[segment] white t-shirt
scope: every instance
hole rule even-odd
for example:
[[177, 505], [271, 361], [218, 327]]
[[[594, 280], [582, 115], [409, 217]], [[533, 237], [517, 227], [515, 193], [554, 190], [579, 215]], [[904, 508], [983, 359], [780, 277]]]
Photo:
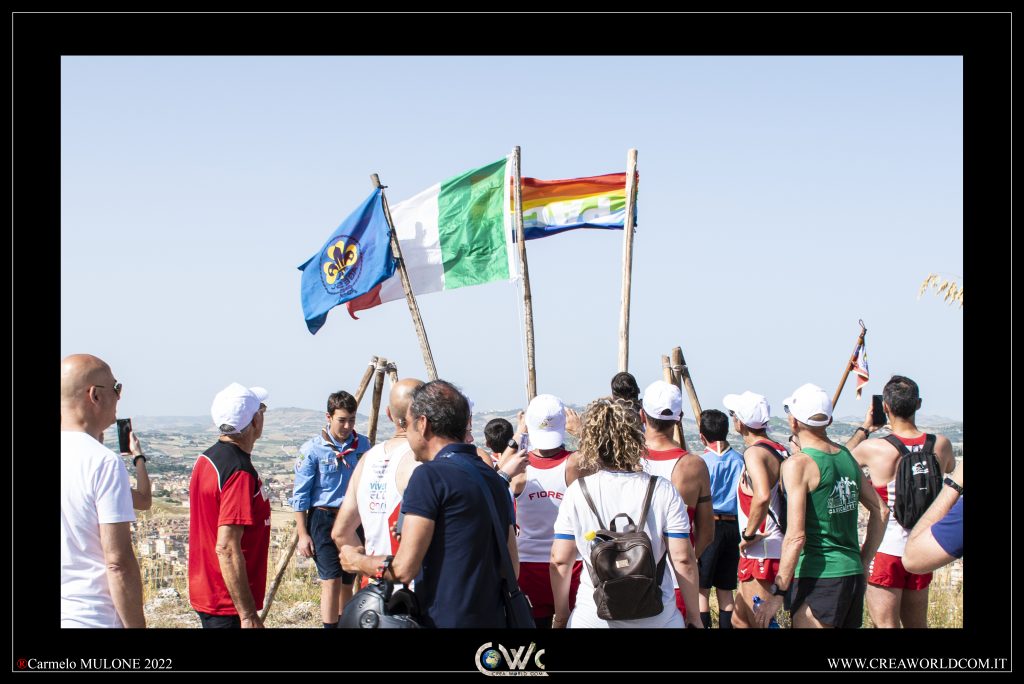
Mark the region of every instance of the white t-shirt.
[[[675, 602], [672, 576], [674, 572], [670, 558], [666, 558], [666, 566], [661, 586], [663, 609], [659, 615], [637, 620], [603, 620], [598, 617], [593, 597], [594, 587], [587, 567], [582, 573], [576, 604], [568, 622], [569, 628], [646, 628], [685, 627], [684, 622]], [[602, 470], [586, 478], [589, 493], [604, 523], [609, 526], [614, 515], [627, 513], [638, 525], [642, 514], [641, 507], [647, 489], [649, 474], [614, 472]], [[655, 559], [660, 560], [667, 550], [666, 535], [688, 536], [690, 527], [685, 504], [675, 488], [666, 478], [656, 477], [657, 481], [646, 522], [646, 530], [651, 539]], [[577, 480], [568, 487], [563, 498], [554, 527], [554, 535], [568, 535], [574, 538], [578, 553], [582, 555], [585, 564], [589, 565], [591, 543], [584, 538], [586, 532], [599, 529], [598, 520], [589, 506]], [[616, 524], [619, 530], [627, 521], [620, 517]]]
[[107, 578], [99, 525], [132, 521], [136, 519], [133, 508], [130, 483], [126, 469], [119, 456], [89, 435], [81, 432], [61, 431], [61, 627], [116, 628], [124, 627], [114, 606]]

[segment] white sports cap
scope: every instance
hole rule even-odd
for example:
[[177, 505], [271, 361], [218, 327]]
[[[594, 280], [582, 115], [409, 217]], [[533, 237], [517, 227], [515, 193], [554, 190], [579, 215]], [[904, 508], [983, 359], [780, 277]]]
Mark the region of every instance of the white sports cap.
[[531, 446], [538, 449], [553, 449], [562, 445], [565, 440], [565, 430], [566, 420], [564, 403], [557, 397], [549, 394], [542, 394], [536, 396], [529, 404], [525, 413], [525, 420]]
[[224, 434], [236, 434], [247, 428], [260, 407], [261, 403], [265, 403], [269, 395], [266, 389], [259, 387], [247, 388], [238, 383], [232, 383], [215, 395], [211, 408], [211, 416], [215, 426]]
[[[833, 409], [832, 402], [825, 390], [811, 383], [807, 383], [795, 390], [790, 397], [784, 399], [783, 404], [786, 411], [799, 421], [811, 426], [820, 427], [828, 425], [831, 419]], [[809, 417], [817, 414], [823, 414], [827, 417], [823, 420], [813, 420]]]
[[680, 388], [663, 380], [657, 380], [650, 384], [644, 391], [641, 403], [646, 414], [650, 417], [661, 420], [672, 421], [679, 420], [682, 414], [682, 404]]
[[734, 413], [741, 423], [752, 429], [763, 429], [768, 425], [770, 417], [770, 407], [767, 399], [763, 396], [750, 391], [746, 391], [741, 394], [728, 394], [723, 399], [723, 403], [726, 408]]

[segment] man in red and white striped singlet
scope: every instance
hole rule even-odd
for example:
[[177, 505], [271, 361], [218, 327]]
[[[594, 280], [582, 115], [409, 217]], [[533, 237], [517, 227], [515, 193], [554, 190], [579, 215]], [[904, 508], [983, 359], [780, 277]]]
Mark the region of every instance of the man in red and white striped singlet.
[[[712, 541], [714, 534], [714, 516], [710, 486], [710, 475], [706, 464], [699, 456], [689, 453], [673, 440], [673, 429], [682, 418], [681, 392], [677, 386], [659, 379], [648, 386], [644, 392], [640, 416], [645, 428], [645, 440], [648, 450], [648, 457], [642, 461], [645, 472], [662, 477], [670, 481], [686, 503], [691, 532], [691, 541], [697, 558]], [[685, 619], [688, 611], [675, 578], [673, 578], [677, 606]], [[694, 606], [693, 611], [699, 611], [699, 606]]]
[[[858, 464], [867, 468], [870, 481], [890, 511], [884, 535], [872, 562], [866, 595], [869, 614], [876, 627], [890, 627], [927, 628], [928, 588], [932, 575], [910, 573], [903, 566], [902, 557], [910, 531], [899, 524], [893, 513], [896, 469], [901, 455], [900, 450], [886, 439], [865, 439], [873, 427], [870, 407], [867, 418], [846, 446], [857, 445], [851, 451]], [[916, 426], [915, 415], [921, 404], [918, 385], [912, 380], [903, 376], [893, 376], [883, 388], [883, 405], [893, 437], [910, 451], [920, 451], [929, 437]], [[950, 441], [942, 435], [935, 435], [933, 451], [944, 474], [954, 470], [955, 462]]]
[[743, 454], [744, 468], [737, 486], [737, 510], [741, 539], [739, 547], [741, 556], [737, 570], [739, 590], [732, 621], [733, 628], [766, 627], [773, 616], [764, 611], [759, 612], [754, 606], [754, 598], [767, 599], [779, 568], [784, 534], [785, 504], [780, 491], [781, 463], [788, 454], [783, 445], [768, 439], [766, 431], [770, 417], [770, 407], [765, 397], [749, 391], [739, 395], [731, 394], [724, 397], [723, 402], [733, 420], [733, 428], [742, 438], [745, 445]]

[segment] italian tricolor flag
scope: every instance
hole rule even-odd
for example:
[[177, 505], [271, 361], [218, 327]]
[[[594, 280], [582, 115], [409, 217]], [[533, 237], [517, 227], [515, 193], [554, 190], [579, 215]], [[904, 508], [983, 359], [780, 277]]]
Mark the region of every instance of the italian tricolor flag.
[[[516, 271], [510, 204], [511, 155], [491, 164], [471, 170], [435, 185], [404, 201], [389, 207], [412, 287], [415, 295], [509, 279]], [[394, 275], [366, 294], [347, 303], [348, 311], [355, 318], [355, 312], [405, 297], [399, 274]]]

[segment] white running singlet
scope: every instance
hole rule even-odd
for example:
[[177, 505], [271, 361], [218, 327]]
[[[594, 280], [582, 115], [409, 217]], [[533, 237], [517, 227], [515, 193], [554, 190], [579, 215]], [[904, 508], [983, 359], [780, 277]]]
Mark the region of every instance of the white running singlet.
[[567, 460], [572, 453], [564, 450], [559, 455], [545, 458], [531, 452], [526, 470], [526, 483], [524, 489], [515, 499], [516, 522], [519, 528], [517, 540], [520, 562], [549, 562], [554, 535], [554, 523], [567, 487], [565, 477]]
[[405, 455], [411, 453], [411, 448], [406, 441], [387, 451], [387, 441], [376, 445], [360, 457], [364, 462], [362, 474], [358, 485], [357, 496], [357, 505], [365, 537], [366, 555], [390, 555], [397, 551], [398, 543], [391, 534], [390, 528], [397, 520], [402, 499], [396, 481], [396, 472]]
[[[769, 559], [780, 559], [784, 535], [783, 531], [775, 521], [781, 519], [783, 505], [779, 481], [770, 490], [769, 507], [772, 515], [766, 515], [764, 520], [758, 529], [759, 533], [765, 535], [763, 540], [746, 548], [745, 557], [762, 560]], [[738, 502], [737, 511], [738, 522], [741, 533], [748, 528], [750, 508], [752, 501], [752, 495], [744, 493], [742, 484], [746, 476], [745, 467], [737, 485]], [[784, 450], [782, 446], [769, 440], [764, 440], [755, 444], [757, 446], [766, 446], [781, 455]]]

